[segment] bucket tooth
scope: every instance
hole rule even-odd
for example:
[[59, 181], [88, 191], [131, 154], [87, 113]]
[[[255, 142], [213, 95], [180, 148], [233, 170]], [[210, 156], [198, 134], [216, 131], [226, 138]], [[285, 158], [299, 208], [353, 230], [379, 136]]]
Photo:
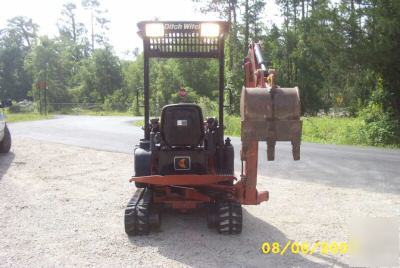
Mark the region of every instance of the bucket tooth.
[[275, 151], [276, 141], [274, 140], [270, 140], [268, 141], [267, 142], [267, 160], [270, 161], [274, 161], [275, 159]]
[[292, 152], [293, 158], [295, 161], [300, 160], [300, 142], [292, 142]]

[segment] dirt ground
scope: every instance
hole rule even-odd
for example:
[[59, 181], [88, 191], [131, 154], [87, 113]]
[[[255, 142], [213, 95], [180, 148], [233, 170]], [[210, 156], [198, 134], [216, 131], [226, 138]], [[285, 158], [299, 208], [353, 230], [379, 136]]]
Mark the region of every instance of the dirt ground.
[[317, 252], [312, 256], [286, 252], [283, 256], [274, 254], [262, 254], [261, 247], [263, 242], [279, 242], [283, 245], [289, 240], [313, 243], [319, 241], [334, 241], [339, 242], [347, 240], [347, 222], [353, 215], [384, 216], [400, 216], [400, 196], [394, 194], [366, 191], [352, 187], [340, 188], [315, 183], [275, 178], [261, 178], [258, 188], [270, 190], [270, 201], [258, 206], [244, 206], [244, 228], [241, 236], [222, 236], [207, 228], [204, 212], [185, 214], [170, 212], [164, 213], [161, 231], [146, 237], [129, 238], [124, 234], [123, 218], [124, 208], [136, 189], [128, 181], [133, 169], [131, 155], [99, 151], [52, 143], [46, 143], [28, 139], [15, 139], [11, 154], [0, 156], [0, 266], [32, 267], [43, 266], [97, 266], [102, 267], [135, 266], [153, 267], [162, 266], [187, 266], [206, 267], [210, 266], [233, 267], [283, 267], [346, 266], [349, 257], [345, 255], [323, 255]]

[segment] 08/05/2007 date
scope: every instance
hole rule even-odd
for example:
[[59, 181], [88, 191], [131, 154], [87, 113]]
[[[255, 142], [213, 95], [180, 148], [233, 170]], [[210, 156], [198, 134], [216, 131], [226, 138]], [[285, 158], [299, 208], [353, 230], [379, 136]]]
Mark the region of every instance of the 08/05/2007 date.
[[261, 247], [262, 253], [267, 254], [274, 254], [282, 256], [287, 253], [307, 255], [312, 255], [315, 253], [324, 255], [329, 254], [335, 255], [338, 254], [351, 254], [355, 252], [357, 248], [356, 243], [352, 242], [332, 242], [318, 241], [313, 243], [292, 241], [288, 240], [284, 245], [278, 242], [264, 242]]

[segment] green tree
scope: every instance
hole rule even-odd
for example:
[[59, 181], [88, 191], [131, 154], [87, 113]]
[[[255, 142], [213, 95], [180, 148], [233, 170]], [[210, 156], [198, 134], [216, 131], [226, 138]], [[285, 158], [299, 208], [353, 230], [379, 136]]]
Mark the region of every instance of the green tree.
[[14, 17], [8, 21], [6, 28], [0, 30], [0, 98], [10, 98], [20, 100], [27, 97], [27, 92], [31, 89], [32, 80], [31, 75], [24, 69], [24, 61], [31, 48], [35, 43], [38, 27], [32, 20], [24, 17]]
[[123, 84], [121, 66], [119, 59], [115, 55], [110, 47], [102, 49], [96, 49], [91, 56], [91, 57], [84, 60], [79, 71], [80, 76], [80, 80], [82, 84], [81, 91], [79, 95], [85, 102], [99, 102], [103, 103], [106, 96], [111, 95], [116, 89], [121, 89]]
[[69, 40], [75, 44], [77, 44], [80, 36], [85, 32], [85, 29], [83, 24], [77, 22], [76, 13], [76, 8], [77, 8], [75, 4], [71, 2], [67, 2], [69, 3], [64, 4], [61, 13], [62, 17], [59, 19], [58, 23], [58, 27], [61, 38], [66, 38], [64, 39]]
[[[38, 44], [33, 47], [26, 60], [26, 67], [30, 72], [34, 81], [46, 81], [48, 89], [47, 92], [47, 102], [52, 105], [49, 107], [57, 108], [59, 103], [63, 103], [70, 102], [70, 95], [68, 91], [68, 81], [71, 76], [71, 63], [65, 60], [63, 43], [56, 39], [51, 39], [45, 36], [40, 38]], [[39, 97], [39, 90], [33, 85], [32, 94], [35, 100], [38, 101]]]
[[11, 33], [11, 34], [19, 37], [23, 41], [23, 45], [28, 48], [30, 48], [34, 41], [36, 40], [37, 36], [38, 28], [39, 28], [37, 24], [32, 21], [33, 20], [22, 16], [18, 16], [8, 20], [7, 27], [7, 31]]
[[384, 103], [387, 108], [393, 110], [397, 118], [400, 118], [400, 57], [400, 19], [400, 2], [395, 0], [378, 1], [371, 0], [363, 3], [365, 7], [363, 13], [364, 13], [366, 36], [366, 47], [362, 54], [365, 60], [365, 64], [379, 75], [383, 80], [383, 88], [386, 97]]

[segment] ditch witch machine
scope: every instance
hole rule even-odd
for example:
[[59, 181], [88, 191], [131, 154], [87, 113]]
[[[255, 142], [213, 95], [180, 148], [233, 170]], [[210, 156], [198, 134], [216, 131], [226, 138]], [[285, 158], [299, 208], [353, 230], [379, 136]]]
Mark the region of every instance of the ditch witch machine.
[[[220, 234], [239, 234], [242, 230], [242, 205], [256, 205], [269, 199], [269, 192], [256, 190], [257, 179], [258, 141], [267, 141], [267, 160], [273, 160], [276, 141], [291, 141], [294, 160], [299, 160], [301, 135], [299, 88], [281, 88], [275, 84], [276, 74], [274, 70], [268, 70], [262, 56], [259, 44], [253, 43], [249, 45], [249, 51], [244, 63], [245, 85], [242, 90], [240, 103], [241, 117], [241, 153], [242, 169], [239, 181], [234, 174], [234, 150], [229, 138], [224, 139], [224, 39], [230, 26], [225, 22], [206, 22], [146, 21], [138, 23], [139, 34], [143, 40], [144, 50], [144, 137], [134, 151], [135, 175], [130, 181], [135, 183], [138, 189], [128, 204], [125, 213], [125, 230], [128, 235], [148, 235], [151, 229], [159, 227], [161, 222], [160, 213], [163, 209], [173, 209], [185, 212], [195, 209], [206, 208], [208, 228], [215, 228]], [[168, 105], [163, 107], [160, 120], [156, 119], [149, 120], [149, 59], [154, 57], [163, 58], [213, 58], [219, 60], [219, 117], [204, 120], [201, 108], [197, 104], [181, 103]]]

